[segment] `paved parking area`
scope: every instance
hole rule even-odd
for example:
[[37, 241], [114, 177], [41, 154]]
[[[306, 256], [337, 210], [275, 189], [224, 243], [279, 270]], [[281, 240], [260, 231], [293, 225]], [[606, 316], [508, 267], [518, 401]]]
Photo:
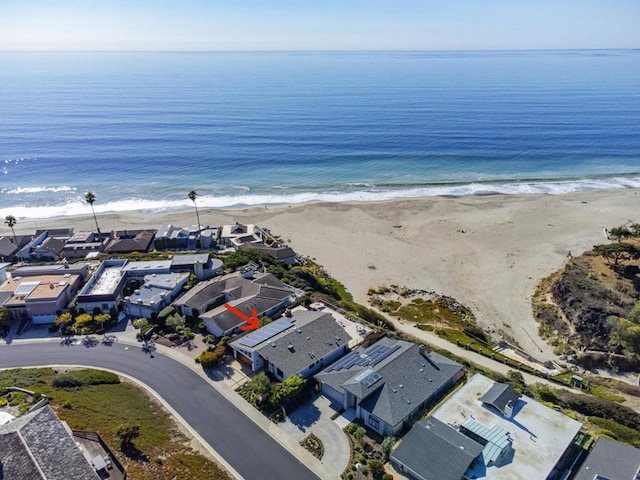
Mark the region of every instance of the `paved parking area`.
[[338, 477], [348, 465], [350, 448], [348, 441], [340, 426], [330, 418], [337, 412], [326, 397], [319, 395], [310, 402], [290, 413], [285, 421], [277, 426], [288, 435], [298, 442], [312, 433], [320, 439], [324, 446], [325, 452], [321, 462], [329, 468]]

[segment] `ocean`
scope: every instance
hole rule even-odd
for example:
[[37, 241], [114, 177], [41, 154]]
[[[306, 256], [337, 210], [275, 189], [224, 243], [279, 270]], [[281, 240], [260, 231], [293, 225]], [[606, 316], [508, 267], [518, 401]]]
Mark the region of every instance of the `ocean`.
[[640, 187], [640, 50], [583, 51], [230, 53], [0, 53], [0, 217], [11, 214], [20, 219], [91, 213], [83, 199], [86, 190], [96, 193], [96, 212], [139, 210], [151, 213], [193, 207], [186, 192], [196, 189], [199, 207], [229, 207], [314, 201], [363, 201], [441, 195], [563, 193], [582, 190]]

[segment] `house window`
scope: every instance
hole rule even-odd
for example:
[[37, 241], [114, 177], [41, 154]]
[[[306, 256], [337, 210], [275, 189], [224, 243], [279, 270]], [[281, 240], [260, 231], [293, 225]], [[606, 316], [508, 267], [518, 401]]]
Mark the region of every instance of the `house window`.
[[102, 306], [102, 310], [105, 311], [109, 310], [109, 305], [107, 303], [103, 303]]
[[373, 415], [369, 415], [369, 419], [368, 421], [370, 426], [377, 430], [379, 429], [379, 420], [375, 417]]
[[283, 377], [283, 371], [281, 369], [277, 368], [276, 369], [276, 375], [280, 377]]

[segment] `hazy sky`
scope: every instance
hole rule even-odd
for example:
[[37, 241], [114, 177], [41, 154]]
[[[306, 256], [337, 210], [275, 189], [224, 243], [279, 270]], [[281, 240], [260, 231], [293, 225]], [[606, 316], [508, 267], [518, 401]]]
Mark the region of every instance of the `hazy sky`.
[[0, 0], [0, 50], [367, 50], [549, 49], [553, 48], [640, 48], [640, 0], [305, 0]]

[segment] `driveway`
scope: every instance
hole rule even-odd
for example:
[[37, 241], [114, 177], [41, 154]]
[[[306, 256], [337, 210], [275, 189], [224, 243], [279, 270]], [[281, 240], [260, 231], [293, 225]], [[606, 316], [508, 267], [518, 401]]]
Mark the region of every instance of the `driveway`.
[[300, 407], [288, 415], [287, 420], [279, 424], [279, 428], [298, 442], [312, 433], [322, 441], [325, 451], [321, 462], [339, 477], [348, 465], [350, 457], [350, 448], [348, 440], [338, 424], [331, 418], [336, 412], [327, 398], [318, 394], [312, 401]]

